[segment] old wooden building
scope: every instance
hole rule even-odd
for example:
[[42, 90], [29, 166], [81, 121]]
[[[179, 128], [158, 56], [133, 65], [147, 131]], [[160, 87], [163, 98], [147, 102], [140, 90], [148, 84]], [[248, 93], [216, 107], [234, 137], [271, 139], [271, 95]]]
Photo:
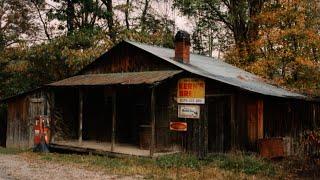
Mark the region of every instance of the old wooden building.
[[5, 146], [10, 147], [32, 147], [34, 116], [39, 115], [46, 115], [50, 116], [51, 141], [50, 146], [57, 148], [81, 149], [146, 156], [154, 156], [181, 151], [193, 152], [202, 157], [211, 152], [225, 152], [232, 149], [251, 150], [256, 151], [258, 140], [271, 137], [290, 137], [294, 139], [305, 129], [311, 129], [318, 126], [320, 121], [320, 107], [316, 101], [308, 100], [305, 96], [268, 84], [259, 77], [217, 59], [190, 53], [190, 36], [185, 32], [179, 31], [175, 38], [175, 50], [128, 41], [122, 41], [82, 70], [75, 76], [48, 84], [39, 89], [6, 99], [1, 102], [8, 104], [7, 118], [0, 119], [6, 124], [5, 132], [0, 134], [6, 137]]

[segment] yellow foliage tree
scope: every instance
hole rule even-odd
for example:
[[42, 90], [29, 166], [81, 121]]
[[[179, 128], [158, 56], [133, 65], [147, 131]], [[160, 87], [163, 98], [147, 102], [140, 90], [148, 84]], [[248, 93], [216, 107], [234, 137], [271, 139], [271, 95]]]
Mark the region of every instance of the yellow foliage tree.
[[226, 56], [227, 60], [232, 63], [241, 66], [254, 73], [273, 80], [277, 84], [286, 86], [304, 93], [315, 95], [320, 94], [320, 53], [320, 1], [302, 0], [279, 0], [275, 1], [270, 1], [264, 5], [262, 12], [257, 16], [253, 20], [259, 23], [259, 38], [250, 45], [255, 48], [256, 60], [248, 65], [245, 59], [240, 59], [235, 57], [231, 50]]

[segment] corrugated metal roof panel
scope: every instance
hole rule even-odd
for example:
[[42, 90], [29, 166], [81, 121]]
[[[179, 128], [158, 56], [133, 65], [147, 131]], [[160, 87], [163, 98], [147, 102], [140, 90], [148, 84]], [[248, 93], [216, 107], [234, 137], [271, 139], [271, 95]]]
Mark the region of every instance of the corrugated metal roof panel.
[[59, 81], [49, 84], [47, 85], [50, 86], [76, 86], [99, 85], [114, 85], [118, 84], [122, 85], [126, 85], [149, 84], [153, 84], [162, 81], [182, 72], [183, 71], [178, 71], [174, 70], [176, 71], [156, 71], [134, 72], [118, 73], [100, 74], [96, 74], [80, 75], [72, 77]]
[[306, 98], [306, 96], [285, 90], [285, 89], [266, 83], [263, 79], [255, 75], [217, 59], [205, 56], [198, 55], [194, 54], [190, 54], [190, 64], [186, 64], [173, 60], [174, 54], [174, 50], [172, 49], [165, 48], [138, 43], [137, 42], [125, 41], [128, 43], [144, 50], [181, 68], [192, 73], [212, 79], [235, 86], [253, 92], [261, 94], [279, 97], [297, 98], [302, 99]]

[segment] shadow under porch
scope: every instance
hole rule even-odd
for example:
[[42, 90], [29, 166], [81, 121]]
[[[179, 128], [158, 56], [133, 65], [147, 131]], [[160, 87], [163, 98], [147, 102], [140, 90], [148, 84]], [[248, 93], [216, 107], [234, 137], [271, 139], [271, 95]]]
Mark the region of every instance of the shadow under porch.
[[156, 135], [161, 128], [156, 128], [156, 99], [155, 90], [147, 86], [98, 86], [94, 87], [72, 87], [56, 88], [53, 90], [55, 98], [54, 118], [55, 120], [54, 134], [50, 145], [53, 147], [90, 151], [109, 152], [141, 156], [155, 156], [177, 152], [175, 151], [157, 149], [156, 139]]

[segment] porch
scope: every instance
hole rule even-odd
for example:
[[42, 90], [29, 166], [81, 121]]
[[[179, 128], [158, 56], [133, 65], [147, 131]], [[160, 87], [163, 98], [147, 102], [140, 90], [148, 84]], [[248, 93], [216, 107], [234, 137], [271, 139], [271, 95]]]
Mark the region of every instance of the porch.
[[164, 98], [156, 95], [156, 87], [167, 79], [181, 72], [182, 71], [157, 71], [155, 72], [117, 73], [110, 74], [88, 75], [82, 75], [50, 84], [52, 94], [54, 100], [52, 104], [54, 106], [52, 116], [53, 122], [51, 143], [50, 145], [56, 148], [79, 150], [77, 151], [97, 152], [155, 157], [161, 155], [178, 152], [179, 148], [166, 144], [157, 143], [158, 135], [166, 134], [168, 127], [163, 127], [157, 126], [156, 119], [156, 115], [158, 108], [156, 108], [156, 99]]
[[[66, 150], [77, 152], [90, 153], [103, 154], [124, 155], [128, 155], [144, 157], [149, 157], [150, 155], [150, 150], [145, 150], [138, 147], [134, 145], [128, 144], [118, 143], [113, 147], [113, 151], [111, 150], [112, 144], [109, 142], [87, 141], [89, 140], [82, 141], [81, 145], [77, 140], [69, 140], [67, 141], [57, 141], [53, 143], [50, 144], [50, 146], [57, 149]], [[157, 157], [159, 156], [177, 153], [179, 153], [179, 151], [170, 151], [166, 152], [155, 152], [152, 157]]]

